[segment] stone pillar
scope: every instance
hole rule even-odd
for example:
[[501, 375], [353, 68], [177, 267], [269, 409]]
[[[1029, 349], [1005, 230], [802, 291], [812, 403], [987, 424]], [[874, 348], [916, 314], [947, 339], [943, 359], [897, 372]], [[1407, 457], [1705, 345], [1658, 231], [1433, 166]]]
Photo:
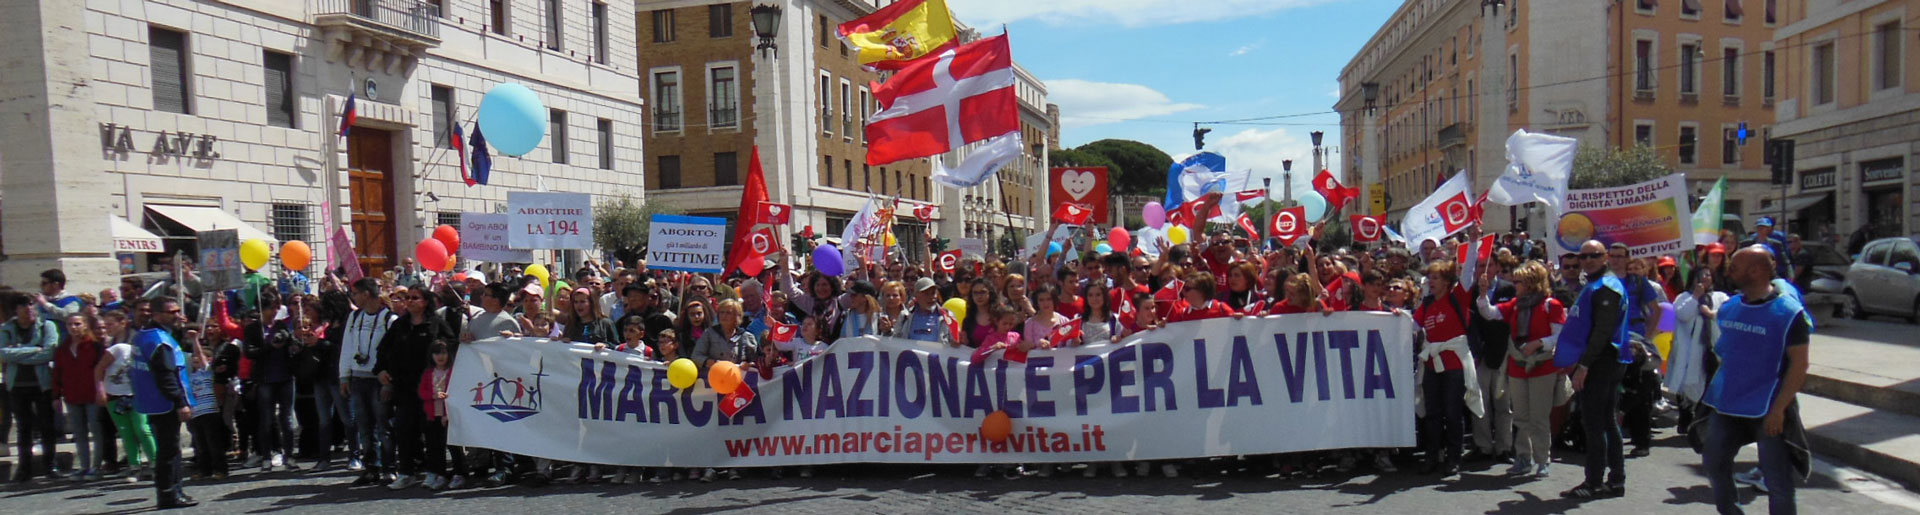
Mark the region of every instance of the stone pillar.
[[117, 263], [112, 256], [108, 221], [113, 187], [103, 167], [90, 73], [84, 3], [67, 0], [11, 0], [0, 2], [0, 68], [9, 72], [0, 75], [0, 138], [0, 196], [4, 202], [0, 220], [6, 261], [0, 262], [0, 283], [33, 292], [39, 273], [50, 268], [62, 268], [69, 277], [71, 292], [94, 291], [118, 283]]

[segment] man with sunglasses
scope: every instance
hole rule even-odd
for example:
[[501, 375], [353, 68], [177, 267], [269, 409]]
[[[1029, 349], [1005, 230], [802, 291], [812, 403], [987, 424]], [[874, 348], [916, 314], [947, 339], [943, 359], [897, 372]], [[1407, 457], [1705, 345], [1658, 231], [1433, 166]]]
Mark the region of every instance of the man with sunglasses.
[[1626, 292], [1624, 284], [1607, 266], [1607, 247], [1595, 239], [1582, 244], [1579, 255], [1581, 267], [1587, 281], [1567, 315], [1567, 321], [1558, 337], [1555, 366], [1572, 369], [1572, 384], [1577, 393], [1580, 420], [1585, 433], [1586, 451], [1585, 482], [1561, 494], [1568, 498], [1588, 499], [1625, 496], [1625, 478], [1622, 434], [1615, 417], [1618, 408], [1620, 383], [1633, 356], [1628, 338]]
[[190, 507], [199, 503], [183, 492], [181, 452], [178, 443], [182, 424], [190, 420], [192, 399], [187, 387], [185, 350], [179, 341], [191, 346], [197, 337], [196, 331], [188, 331], [187, 339], [177, 339], [173, 333], [180, 330], [182, 307], [176, 299], [162, 296], [152, 302], [152, 326], [136, 335], [133, 341], [135, 353], [130, 372], [130, 382], [133, 387], [135, 406], [138, 412], [147, 416], [147, 422], [158, 445], [155, 450], [154, 475], [157, 510]]

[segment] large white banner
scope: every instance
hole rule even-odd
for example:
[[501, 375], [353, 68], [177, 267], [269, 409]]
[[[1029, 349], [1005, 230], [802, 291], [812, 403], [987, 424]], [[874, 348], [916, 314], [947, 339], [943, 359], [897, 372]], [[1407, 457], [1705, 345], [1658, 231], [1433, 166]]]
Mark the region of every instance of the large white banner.
[[648, 266], [654, 269], [706, 273], [721, 273], [725, 271], [726, 220], [722, 218], [659, 214], [651, 215], [648, 245]]
[[526, 249], [513, 249], [509, 243], [509, 230], [512, 225], [509, 219], [509, 215], [471, 212], [463, 212], [460, 217], [460, 247], [457, 251], [459, 256], [471, 260], [498, 263], [528, 263], [533, 261], [532, 250]]
[[1628, 186], [1568, 191], [1564, 205], [1565, 209], [1555, 226], [1557, 249], [1552, 255], [1576, 252], [1585, 241], [1596, 240], [1608, 245], [1621, 243], [1629, 247], [1632, 258], [1673, 254], [1692, 250], [1694, 239], [1684, 174], [1674, 174], [1658, 179]]
[[[733, 418], [721, 415], [719, 395], [702, 382], [684, 391], [669, 386], [666, 366], [623, 353], [533, 339], [489, 339], [462, 346], [449, 388], [450, 443], [567, 461], [632, 466], [718, 467], [873, 462], [900, 463], [1035, 463], [1171, 459], [1362, 447], [1404, 447], [1415, 445], [1412, 325], [1408, 317], [1383, 314], [1335, 313], [1181, 323], [1129, 338], [1119, 344], [1031, 352], [1022, 364], [995, 356], [971, 363], [971, 349], [940, 348], [913, 341], [871, 337], [838, 340], [823, 354], [777, 370], [770, 379], [749, 372], [745, 382], [758, 398]], [[1003, 442], [982, 438], [982, 419], [998, 409], [1012, 417], [1012, 432]]]
[[538, 192], [514, 191], [508, 193], [508, 214], [510, 224], [508, 238], [510, 247], [516, 249], [593, 249], [593, 214], [591, 194], [581, 193]]

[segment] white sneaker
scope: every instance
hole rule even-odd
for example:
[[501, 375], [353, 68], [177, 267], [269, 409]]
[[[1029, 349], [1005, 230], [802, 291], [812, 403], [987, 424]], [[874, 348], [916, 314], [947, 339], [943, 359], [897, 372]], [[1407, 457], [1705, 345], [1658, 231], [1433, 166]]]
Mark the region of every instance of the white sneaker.
[[356, 472], [363, 471], [365, 467], [359, 459], [355, 458], [350, 460], [347, 466], [348, 471]]
[[621, 485], [627, 484], [629, 472], [623, 468], [615, 473], [613, 477], [609, 482], [610, 484]]
[[451, 480], [447, 487], [450, 490], [456, 490], [465, 489], [468, 485], [468, 481], [466, 475], [456, 475]]
[[1763, 493], [1767, 493], [1768, 490], [1764, 482], [1764, 474], [1758, 466], [1744, 473], [1736, 473], [1733, 478], [1737, 483], [1749, 485]]
[[1124, 478], [1128, 476], [1128, 472], [1124, 463], [1116, 462], [1111, 465], [1111, 472], [1114, 478]]
[[387, 486], [391, 490], [404, 490], [421, 484], [421, 478], [417, 475], [400, 475], [391, 483]]
[[711, 468], [707, 468], [700, 474], [699, 481], [703, 483], [711, 483], [716, 477], [716, 470]]
[[286, 463], [282, 454], [278, 453], [274, 453], [269, 461], [270, 465], [269, 471], [274, 468], [282, 468]]
[[1136, 476], [1144, 478], [1149, 476], [1150, 470], [1150, 464], [1145, 462], [1136, 463], [1135, 472]]
[[1178, 478], [1178, 469], [1177, 465], [1171, 464], [1162, 464], [1161, 470], [1164, 477], [1169, 478]]

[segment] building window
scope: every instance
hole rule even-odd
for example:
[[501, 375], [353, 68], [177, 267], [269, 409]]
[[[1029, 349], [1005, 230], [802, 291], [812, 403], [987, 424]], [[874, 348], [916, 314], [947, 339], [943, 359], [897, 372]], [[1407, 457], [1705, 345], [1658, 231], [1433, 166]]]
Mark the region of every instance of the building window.
[[711, 99], [710, 112], [711, 127], [736, 127], [738, 123], [738, 98], [735, 68], [729, 66], [710, 69], [710, 90], [709, 97]]
[[1874, 90], [1882, 90], [1896, 88], [1902, 85], [1902, 49], [1901, 30], [1898, 22], [1890, 22], [1876, 26], [1874, 33]]
[[1739, 61], [1740, 49], [1734, 48], [1724, 48], [1722, 61], [1723, 89], [1723, 95], [1730, 100], [1737, 101], [1740, 94], [1739, 82], [1740, 76]]
[[280, 241], [310, 241], [311, 232], [309, 209], [307, 205], [298, 203], [274, 203], [271, 207], [271, 223], [273, 236]]
[[833, 31], [828, 19], [825, 15], [820, 15], [818, 19], [817, 39], [821, 48], [829, 48], [830, 35]]
[[548, 137], [551, 143], [552, 157], [552, 162], [558, 164], [565, 164], [569, 163], [567, 112], [556, 109], [550, 109], [550, 125]]
[[1811, 68], [1810, 72], [1812, 83], [1810, 87], [1810, 91], [1814, 105], [1821, 105], [1833, 103], [1835, 98], [1836, 79], [1835, 44], [1830, 42], [1815, 45], [1811, 53]]
[[1698, 17], [1702, 11], [1700, 0], [1681, 0], [1681, 8], [1680, 10], [1682, 17]]
[[599, 119], [597, 125], [599, 149], [599, 168], [606, 170], [614, 170], [614, 136], [613, 121], [609, 119]]
[[1739, 149], [1737, 135], [1737, 129], [1733, 128], [1723, 128], [1723, 143], [1721, 161], [1722, 165], [1730, 165], [1739, 162]]
[[671, 8], [652, 11], [653, 31], [653, 42], [658, 43], [666, 43], [674, 41], [675, 37], [674, 26], [674, 12]]
[[664, 189], [676, 189], [681, 187], [680, 157], [676, 155], [668, 155], [657, 157], [657, 170], [659, 177], [659, 188]]
[[1699, 48], [1698, 44], [1684, 43], [1680, 45], [1679, 58], [1679, 92], [1683, 95], [1697, 94], [1696, 83], [1698, 70], [1697, 63]]
[[818, 98], [821, 117], [821, 126], [824, 134], [832, 136], [834, 121], [832, 115], [832, 81], [831, 76], [823, 72], [819, 79]]
[[433, 136], [435, 140], [434, 146], [444, 148], [451, 148], [450, 136], [451, 126], [454, 122], [453, 105], [453, 88], [436, 84], [430, 86], [430, 98]]
[[270, 125], [287, 128], [295, 128], [295, 97], [293, 89], [293, 57], [289, 54], [267, 51], [263, 55], [265, 102], [268, 114], [267, 119]]
[[594, 44], [594, 62], [599, 65], [608, 63], [609, 46], [607, 5], [596, 1], [592, 6], [592, 16]]
[[187, 57], [187, 37], [185, 33], [151, 26], [149, 32], [153, 103], [156, 110], [182, 114], [192, 114], [190, 99], [191, 93], [189, 69]]
[[1697, 128], [1688, 126], [1682, 126], [1679, 131], [1679, 139], [1678, 144], [1679, 162], [1682, 164], [1696, 164]]
[[713, 154], [715, 186], [731, 186], [739, 184], [738, 163], [738, 152], [721, 152]]
[[725, 38], [733, 35], [732, 4], [716, 4], [709, 6], [709, 30], [711, 38]]
[[461, 227], [461, 214], [458, 212], [446, 212], [436, 212], [436, 226], [441, 225], [445, 225], [455, 227]]
[[494, 34], [503, 36], [508, 34], [508, 12], [509, 12], [507, 0], [489, 0], [489, 28]]
[[562, 46], [563, 7], [560, 0], [547, 0], [546, 19], [546, 47], [551, 50], [561, 50]]
[[1744, 10], [1742, 5], [1742, 0], [1725, 0], [1724, 11], [1724, 20], [1730, 22], [1739, 22], [1744, 16]]
[[1635, 125], [1634, 132], [1634, 140], [1636, 145], [1650, 148], [1654, 146], [1654, 137], [1653, 133], [1654, 127], [1650, 124], [1640, 123]]
[[[872, 96], [867, 88], [861, 88], [859, 97], [860, 115], [858, 121], [859, 126], [864, 128], [872, 113]], [[860, 136], [861, 142], [864, 146], [867, 141], [865, 131], [862, 130]]]
[[834, 183], [833, 178], [833, 157], [822, 155], [822, 165], [819, 171], [821, 181], [825, 187], [833, 187]]
[[1761, 152], [1763, 165], [1771, 165], [1773, 160], [1770, 152], [1763, 151], [1770, 146], [1771, 136], [1771, 127], [1766, 127], [1761, 129], [1760, 134], [1761, 148], [1764, 150]]
[[1637, 10], [1645, 12], [1651, 12], [1657, 7], [1657, 0], [1636, 0], [1636, 6]]
[[1775, 96], [1775, 53], [1770, 50], [1763, 52], [1763, 98], [1770, 103]]
[[[863, 163], [862, 168], [862, 175], [865, 186], [869, 189], [873, 189], [873, 178], [871, 166]], [[883, 195], [889, 194], [886, 185], [886, 178], [883, 173], [880, 178], [880, 188], [876, 191]]]
[[843, 160], [843, 167], [845, 182], [848, 188], [852, 189], [853, 185], [852, 162], [849, 158], [849, 160]]
[[839, 85], [839, 93], [841, 113], [841, 133], [846, 139], [851, 140], [854, 130], [854, 110], [852, 106], [853, 98], [851, 94], [851, 83], [843, 79]]
[[654, 74], [654, 98], [656, 103], [654, 127], [656, 131], [680, 131], [682, 127], [679, 75], [678, 71], [663, 71]]

